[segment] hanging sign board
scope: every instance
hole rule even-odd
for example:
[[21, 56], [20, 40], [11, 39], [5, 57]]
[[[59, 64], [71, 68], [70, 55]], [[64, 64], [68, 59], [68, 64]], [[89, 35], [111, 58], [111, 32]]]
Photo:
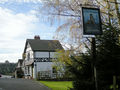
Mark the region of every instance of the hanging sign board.
[[101, 21], [100, 14], [100, 10], [97, 8], [90, 8], [82, 7], [82, 11], [83, 25], [83, 34], [86, 35], [101, 35], [102, 33]]

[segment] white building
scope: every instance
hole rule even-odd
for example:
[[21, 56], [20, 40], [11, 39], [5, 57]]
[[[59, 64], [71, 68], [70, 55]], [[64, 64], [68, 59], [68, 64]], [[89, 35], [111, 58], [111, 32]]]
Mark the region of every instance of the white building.
[[24, 64], [23, 59], [19, 59], [15, 70], [15, 78], [23, 78], [24, 76]]
[[47, 77], [50, 78], [54, 78], [55, 68], [53, 66], [54, 62], [51, 61], [57, 58], [55, 58], [56, 50], [60, 50], [63, 49], [63, 48], [59, 41], [57, 40], [40, 40], [40, 37], [39, 36], [35, 36], [34, 39], [27, 39], [26, 42], [24, 50], [23, 59], [24, 57], [24, 71], [25, 77], [33, 78], [35, 79], [39, 77], [39, 76], [43, 76], [47, 78]]

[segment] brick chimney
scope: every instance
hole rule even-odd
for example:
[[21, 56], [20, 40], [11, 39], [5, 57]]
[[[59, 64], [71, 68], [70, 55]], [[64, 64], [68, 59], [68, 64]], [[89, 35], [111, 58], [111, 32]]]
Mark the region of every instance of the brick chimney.
[[36, 40], [40, 40], [40, 36], [39, 35], [35, 35], [34, 38]]

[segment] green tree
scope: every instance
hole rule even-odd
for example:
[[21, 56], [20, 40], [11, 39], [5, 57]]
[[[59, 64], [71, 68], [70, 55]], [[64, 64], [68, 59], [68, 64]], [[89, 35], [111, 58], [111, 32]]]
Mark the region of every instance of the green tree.
[[9, 62], [8, 64], [8, 61], [4, 63], [0, 63], [0, 74], [7, 75], [12, 75], [14, 72], [16, 67], [16, 63], [11, 63]]
[[[84, 54], [86, 53], [82, 53], [78, 55], [74, 54], [74, 51], [72, 54], [70, 51], [66, 51], [62, 50], [63, 51], [59, 51], [58, 54], [58, 58], [56, 62], [60, 63], [62, 63], [60, 64], [64, 66], [64, 73], [65, 75], [67, 71], [67, 77], [70, 78], [72, 77], [73, 81], [73, 89], [76, 90], [94, 90], [95, 88], [94, 82], [93, 67], [92, 58], [90, 54], [88, 53]], [[63, 68], [62, 66], [59, 67], [62, 67]]]
[[78, 58], [76, 58], [72, 56], [71, 59], [71, 61], [74, 63], [71, 65], [67, 64], [66, 67], [73, 75], [73, 80], [74, 78], [73, 84], [74, 90], [95, 90], [94, 80], [93, 73], [93, 66], [91, 60], [92, 62], [90, 55], [84, 54], [82, 55], [76, 57]]
[[[120, 80], [119, 79], [120, 73], [118, 69], [120, 68], [119, 66], [120, 66], [120, 38], [119, 40], [120, 34], [120, 17], [119, 8], [118, 8], [119, 6], [117, 2], [117, 0], [102, 0], [102, 2], [100, 2], [97, 0], [99, 4], [101, 7], [101, 11], [103, 15], [104, 18], [102, 18], [103, 20], [103, 35], [98, 37], [97, 38], [98, 43], [97, 44], [98, 57], [97, 62], [97, 67], [99, 82], [99, 89], [101, 86], [102, 90], [109, 90], [110, 85], [114, 84], [113, 83], [113, 78], [114, 76], [117, 77], [117, 84], [119, 84]], [[118, 85], [119, 89], [120, 89], [120, 85]]]
[[97, 38], [97, 61], [96, 63], [98, 75], [99, 84], [99, 88], [102, 88], [99, 90], [103, 89], [101, 90], [109, 90], [110, 85], [114, 84], [113, 83], [113, 77], [114, 75], [118, 77], [119, 75], [120, 77], [120, 70], [119, 72], [120, 64], [120, 42], [119, 40], [120, 30], [119, 28], [112, 25], [107, 24], [109, 25], [105, 26], [104, 25], [103, 31], [104, 29], [103, 35], [98, 37]]

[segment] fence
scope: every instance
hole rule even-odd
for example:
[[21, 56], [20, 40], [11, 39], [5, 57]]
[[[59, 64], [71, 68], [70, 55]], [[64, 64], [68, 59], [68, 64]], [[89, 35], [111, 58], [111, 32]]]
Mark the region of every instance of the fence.
[[38, 77], [36, 78], [41, 79], [55, 79], [63, 76], [62, 75], [61, 73], [52, 73], [52, 71], [39, 71], [38, 73]]

